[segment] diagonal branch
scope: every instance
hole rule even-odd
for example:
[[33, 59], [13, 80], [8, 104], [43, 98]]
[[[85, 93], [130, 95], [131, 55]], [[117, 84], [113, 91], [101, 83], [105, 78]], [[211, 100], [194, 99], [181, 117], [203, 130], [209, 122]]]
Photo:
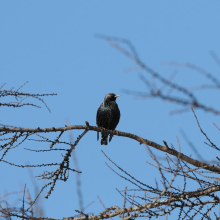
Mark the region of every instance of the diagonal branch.
[[46, 132], [56, 132], [60, 131], [60, 132], [64, 131], [77, 129], [80, 130], [85, 130], [90, 131], [88, 130], [99, 132], [103, 132], [103, 133], [115, 135], [130, 138], [134, 140], [135, 140], [141, 144], [146, 144], [159, 150], [167, 153], [176, 157], [178, 157], [182, 160], [183, 160], [192, 165], [211, 171], [215, 173], [220, 173], [220, 168], [217, 167], [201, 161], [193, 159], [179, 152], [174, 149], [169, 147], [165, 141], [163, 141], [165, 145], [165, 146], [159, 144], [149, 140], [133, 134], [124, 132], [109, 130], [101, 130], [101, 128], [94, 126], [90, 126], [88, 122], [86, 122], [86, 125], [77, 125], [61, 127], [54, 128], [56, 127], [48, 128], [39, 128], [41, 127], [35, 128], [16, 128], [0, 127], [0, 132], [5, 132], [10, 133], [19, 132], [23, 133], [24, 132], [41, 133]]

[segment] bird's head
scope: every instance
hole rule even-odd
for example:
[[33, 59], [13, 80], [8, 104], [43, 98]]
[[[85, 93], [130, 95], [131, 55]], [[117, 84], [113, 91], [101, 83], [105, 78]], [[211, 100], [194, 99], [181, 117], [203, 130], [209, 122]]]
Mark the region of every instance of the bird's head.
[[115, 101], [117, 97], [121, 96], [122, 95], [117, 95], [113, 93], [110, 93], [106, 95], [104, 99], [104, 101]]

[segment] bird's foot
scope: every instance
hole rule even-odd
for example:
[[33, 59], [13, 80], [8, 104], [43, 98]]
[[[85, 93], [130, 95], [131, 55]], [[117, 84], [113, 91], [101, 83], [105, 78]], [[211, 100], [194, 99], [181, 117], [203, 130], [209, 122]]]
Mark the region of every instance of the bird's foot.
[[114, 130], [117, 134], [118, 135], [119, 135], [119, 131], [118, 130]]
[[101, 127], [101, 134], [104, 129], [105, 131], [105, 128], [103, 127]]

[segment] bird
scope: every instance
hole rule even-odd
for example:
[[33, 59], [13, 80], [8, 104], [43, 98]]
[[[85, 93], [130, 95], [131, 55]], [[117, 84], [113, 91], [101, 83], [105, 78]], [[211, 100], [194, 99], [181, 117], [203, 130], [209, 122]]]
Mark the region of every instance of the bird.
[[[96, 120], [96, 122], [97, 126], [103, 128], [101, 129], [115, 130], [115, 129], [119, 122], [120, 118], [120, 111], [116, 102], [115, 102], [117, 97], [121, 96], [122, 95], [117, 95], [113, 93], [108, 93], [105, 97], [103, 102], [101, 104], [97, 111]], [[108, 143], [108, 134], [102, 133], [101, 134], [102, 138], [101, 139], [101, 145], [107, 145]], [[109, 142], [110, 142], [113, 136], [113, 135], [110, 134]], [[99, 140], [99, 134], [97, 131], [97, 140]]]

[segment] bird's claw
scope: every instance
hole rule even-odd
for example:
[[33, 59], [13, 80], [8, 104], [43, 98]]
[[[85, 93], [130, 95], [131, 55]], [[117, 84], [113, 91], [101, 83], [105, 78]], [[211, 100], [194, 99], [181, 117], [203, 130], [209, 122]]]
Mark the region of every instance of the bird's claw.
[[101, 134], [104, 129], [105, 131], [105, 128], [103, 127], [101, 127]]

